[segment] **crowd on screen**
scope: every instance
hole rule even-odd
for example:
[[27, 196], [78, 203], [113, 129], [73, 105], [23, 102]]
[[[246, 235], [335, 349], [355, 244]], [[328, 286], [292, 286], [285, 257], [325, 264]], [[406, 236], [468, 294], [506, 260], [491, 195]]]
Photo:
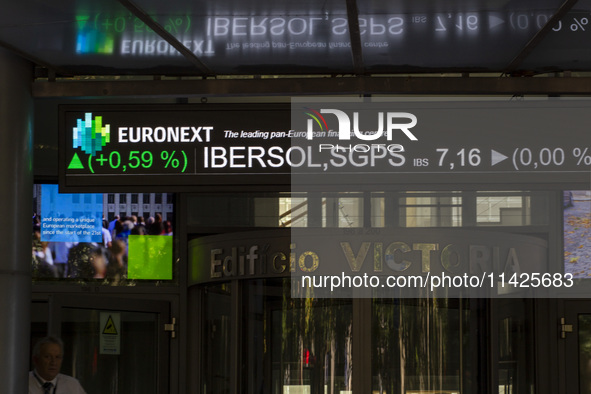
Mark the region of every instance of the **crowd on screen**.
[[122, 218], [116, 215], [111, 222], [103, 219], [102, 232], [102, 242], [49, 242], [41, 240], [41, 218], [35, 214], [33, 221], [33, 232], [32, 260], [33, 278], [70, 278], [93, 279], [106, 279], [115, 283], [126, 280], [127, 272], [127, 260], [128, 236], [133, 235], [163, 235], [172, 236], [172, 224], [170, 220], [163, 221], [160, 213], [146, 219], [134, 215]]

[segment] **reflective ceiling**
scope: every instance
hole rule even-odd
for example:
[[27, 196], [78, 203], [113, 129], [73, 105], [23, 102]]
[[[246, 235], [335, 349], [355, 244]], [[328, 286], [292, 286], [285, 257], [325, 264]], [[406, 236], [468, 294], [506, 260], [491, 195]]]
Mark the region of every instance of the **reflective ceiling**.
[[566, 71], [591, 71], [591, 1], [523, 0], [465, 0], [445, 1], [327, 0], [323, 1], [295, 0], [262, 1], [258, 0], [168, 0], [51, 0], [4, 1], [0, 18], [0, 43], [62, 76], [89, 75], [165, 75], [174, 76], [351, 74], [362, 75], [437, 72], [495, 72], [519, 75]]

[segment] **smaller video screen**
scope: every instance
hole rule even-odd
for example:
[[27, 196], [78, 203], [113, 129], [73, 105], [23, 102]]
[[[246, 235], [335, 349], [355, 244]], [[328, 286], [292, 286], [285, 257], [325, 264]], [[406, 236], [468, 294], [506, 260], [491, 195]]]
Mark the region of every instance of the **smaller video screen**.
[[591, 191], [587, 190], [567, 190], [563, 192], [563, 223], [564, 245], [564, 272], [573, 274], [573, 278], [591, 278]]
[[113, 285], [124, 285], [135, 284], [139, 281], [173, 281], [174, 195], [164, 193], [59, 193], [57, 184], [34, 184], [32, 228], [33, 233], [32, 250], [32, 264], [33, 280], [73, 282], [90, 281]]

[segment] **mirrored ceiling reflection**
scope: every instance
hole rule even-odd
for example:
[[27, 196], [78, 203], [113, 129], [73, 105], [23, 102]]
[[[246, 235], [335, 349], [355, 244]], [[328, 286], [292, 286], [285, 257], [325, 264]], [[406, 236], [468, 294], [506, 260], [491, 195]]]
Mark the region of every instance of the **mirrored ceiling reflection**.
[[158, 0], [137, 0], [133, 3], [150, 14], [157, 14], [162, 15], [183, 13], [195, 16], [256, 16], [284, 16], [327, 15], [335, 14], [346, 15], [346, 0], [323, 0], [319, 1], [309, 0], [287, 0], [271, 1], [249, 0], [200, 0], [192, 1], [186, 0], [165, 2]]
[[[0, 41], [67, 74], [98, 74], [102, 75], [133, 74], [197, 75], [210, 74], [350, 74], [355, 70], [345, 1], [240, 1], [138, 0], [133, 3], [138, 10], [131, 10], [114, 0], [101, 0], [43, 2], [36, 0], [23, 0], [7, 5], [0, 16]], [[434, 3], [426, 0], [396, 2], [375, 1], [358, 1], [358, 17], [361, 45], [357, 50], [361, 55], [363, 71], [369, 73], [406, 73], [432, 71], [477, 71], [490, 72], [503, 71], [560, 7], [562, 1], [550, 0], [475, 1], [461, 0]], [[588, 49], [591, 38], [590, 9], [586, 1], [577, 3], [548, 34], [538, 47], [522, 64], [521, 68], [538, 71], [591, 70], [591, 54]], [[175, 40], [187, 49], [185, 56], [170, 44]], [[156, 33], [153, 21], [166, 33]], [[137, 16], [147, 14], [152, 21], [146, 21]]]
[[579, 0], [573, 9], [556, 25], [548, 35], [532, 52], [523, 62], [522, 67], [524, 69], [534, 70], [538, 72], [548, 72], [564, 70], [579, 71], [586, 71], [591, 69], [591, 1], [587, 0]]
[[[140, 36], [148, 32], [145, 24], [117, 1], [108, 1], [42, 2], [34, 0], [24, 0], [12, 5], [10, 11], [0, 14], [0, 41], [5, 43], [38, 60], [73, 74], [83, 74], [160, 73], [170, 69], [194, 73], [192, 64], [167, 43], [160, 44], [160, 56], [152, 56], [124, 57], [126, 31], [130, 31]], [[151, 32], [155, 47], [158, 36]], [[118, 23], [114, 24], [116, 18]]]

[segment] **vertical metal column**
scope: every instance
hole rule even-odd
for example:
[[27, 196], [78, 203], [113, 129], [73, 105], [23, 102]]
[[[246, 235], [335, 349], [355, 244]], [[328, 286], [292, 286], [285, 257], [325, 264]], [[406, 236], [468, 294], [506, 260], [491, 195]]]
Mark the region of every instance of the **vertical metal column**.
[[2, 351], [0, 355], [0, 380], [2, 384], [2, 392], [20, 394], [28, 393], [28, 376], [29, 360], [31, 285], [32, 188], [33, 183], [32, 164], [33, 104], [31, 94], [31, 86], [33, 71], [32, 64], [3, 49], [0, 49], [0, 207], [2, 207], [2, 224], [0, 228], [0, 236], [2, 248], [2, 257], [0, 261], [0, 339]]
[[352, 300], [353, 314], [353, 336], [352, 353], [353, 375], [352, 392], [356, 394], [372, 392], [372, 326], [372, 311], [373, 303], [372, 299], [366, 298], [355, 298]]
[[307, 196], [308, 198], [307, 212], [308, 218], [308, 227], [313, 228], [322, 228], [322, 197], [321, 193], [315, 192], [309, 192]]

